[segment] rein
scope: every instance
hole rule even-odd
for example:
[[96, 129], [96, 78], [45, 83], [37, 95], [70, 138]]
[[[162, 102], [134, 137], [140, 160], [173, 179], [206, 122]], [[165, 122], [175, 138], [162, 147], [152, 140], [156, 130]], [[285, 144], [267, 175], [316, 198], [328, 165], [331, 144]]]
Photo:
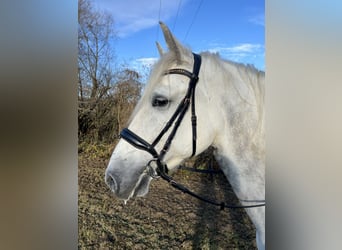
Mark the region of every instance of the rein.
[[[127, 128], [123, 129], [120, 134], [120, 137], [135, 147], [151, 154], [153, 159], [147, 163], [146, 168], [144, 172], [153, 178], [158, 178], [160, 177], [168, 182], [171, 186], [200, 200], [218, 206], [223, 210], [225, 208], [249, 208], [265, 206], [265, 201], [258, 201], [264, 203], [252, 205], [228, 205], [223, 202], [217, 202], [203, 197], [193, 192], [184, 186], [176, 182], [172, 177], [168, 175], [168, 169], [166, 163], [162, 161], [169, 149], [179, 127], [185, 115], [189, 108], [190, 102], [191, 104], [192, 141], [192, 153], [191, 157], [196, 154], [197, 126], [197, 119], [195, 111], [195, 91], [196, 85], [199, 79], [198, 75], [201, 65], [201, 59], [200, 55], [193, 53], [194, 61], [193, 72], [178, 68], [167, 70], [163, 75], [174, 74], [179, 74], [184, 75], [190, 78], [188, 89], [185, 96], [178, 106], [176, 110], [159, 134], [151, 144]], [[171, 127], [173, 124], [174, 126], [162, 149], [158, 154], [155, 147], [159, 142], [160, 140]], [[255, 202], [253, 201], [243, 201], [246, 202]]]

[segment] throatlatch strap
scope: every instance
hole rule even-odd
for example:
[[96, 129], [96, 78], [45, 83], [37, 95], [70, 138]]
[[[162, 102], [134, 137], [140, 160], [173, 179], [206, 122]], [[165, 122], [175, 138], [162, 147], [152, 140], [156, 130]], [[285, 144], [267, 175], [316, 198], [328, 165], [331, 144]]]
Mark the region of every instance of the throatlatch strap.
[[195, 82], [194, 83], [193, 92], [191, 98], [192, 96], [191, 105], [191, 110], [192, 116], [191, 114], [192, 131], [193, 139], [192, 137], [193, 143], [193, 151], [191, 157], [192, 157], [196, 154], [196, 150], [197, 132], [197, 119], [195, 109], [195, 90], [196, 84], [199, 78], [200, 77], [198, 77], [201, 64], [201, 57], [198, 55], [194, 53], [193, 54], [194, 57], [193, 74], [197, 76], [197, 78]]

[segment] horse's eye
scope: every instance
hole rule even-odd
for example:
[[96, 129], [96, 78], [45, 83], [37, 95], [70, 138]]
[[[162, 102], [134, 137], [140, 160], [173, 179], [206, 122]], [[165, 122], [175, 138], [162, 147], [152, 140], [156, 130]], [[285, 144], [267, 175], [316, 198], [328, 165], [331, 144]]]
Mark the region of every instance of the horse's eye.
[[169, 104], [169, 100], [166, 98], [161, 96], [157, 96], [153, 98], [152, 102], [152, 106], [155, 107], [164, 107], [168, 105]]

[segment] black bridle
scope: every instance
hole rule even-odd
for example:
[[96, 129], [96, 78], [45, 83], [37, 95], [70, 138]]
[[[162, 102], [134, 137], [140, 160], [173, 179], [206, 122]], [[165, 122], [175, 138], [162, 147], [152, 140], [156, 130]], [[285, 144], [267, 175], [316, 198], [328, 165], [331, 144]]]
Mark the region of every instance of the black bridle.
[[[190, 78], [188, 89], [185, 96], [179, 104], [176, 110], [159, 134], [151, 144], [127, 128], [123, 129], [120, 134], [120, 137], [135, 147], [151, 154], [153, 158], [146, 166], [146, 173], [153, 178], [157, 178], [160, 177], [170, 183], [174, 187], [182, 192], [187, 193], [201, 200], [221, 207], [221, 209], [228, 208], [248, 208], [265, 206], [265, 203], [253, 205], [239, 206], [227, 205], [223, 202], [216, 202], [200, 196], [191, 191], [187, 188], [173, 180], [171, 176], [168, 175], [168, 169], [166, 164], [163, 160], [171, 145], [171, 144], [182, 121], [191, 103], [192, 143], [192, 153], [191, 157], [196, 154], [197, 126], [197, 119], [195, 109], [195, 90], [199, 77], [198, 77], [201, 65], [201, 56], [197, 54], [193, 53], [194, 61], [192, 73], [187, 70], [178, 68], [167, 70], [163, 75], [178, 74], [186, 76]], [[170, 129], [173, 124], [174, 126], [161, 150], [158, 155], [155, 147], [168, 130]]]

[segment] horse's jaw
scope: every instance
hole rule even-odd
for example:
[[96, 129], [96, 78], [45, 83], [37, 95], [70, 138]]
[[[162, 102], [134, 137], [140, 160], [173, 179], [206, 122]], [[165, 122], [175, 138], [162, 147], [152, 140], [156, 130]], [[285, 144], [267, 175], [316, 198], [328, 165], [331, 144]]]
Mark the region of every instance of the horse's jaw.
[[107, 185], [113, 193], [116, 198], [122, 200], [126, 202], [133, 197], [141, 197], [146, 196], [149, 190], [149, 186], [152, 179], [149, 175], [143, 173], [140, 175], [135, 183], [129, 186], [124, 186], [119, 182], [118, 184], [118, 179], [114, 178], [114, 176], [109, 169], [108, 171], [107, 169], [105, 176], [105, 181]]
[[151, 177], [146, 174], [142, 174], [139, 178], [134, 188], [131, 192], [129, 196], [125, 199], [123, 199], [125, 204], [126, 204], [129, 199], [133, 197], [142, 197], [146, 196], [149, 190], [149, 186], [152, 179]]

